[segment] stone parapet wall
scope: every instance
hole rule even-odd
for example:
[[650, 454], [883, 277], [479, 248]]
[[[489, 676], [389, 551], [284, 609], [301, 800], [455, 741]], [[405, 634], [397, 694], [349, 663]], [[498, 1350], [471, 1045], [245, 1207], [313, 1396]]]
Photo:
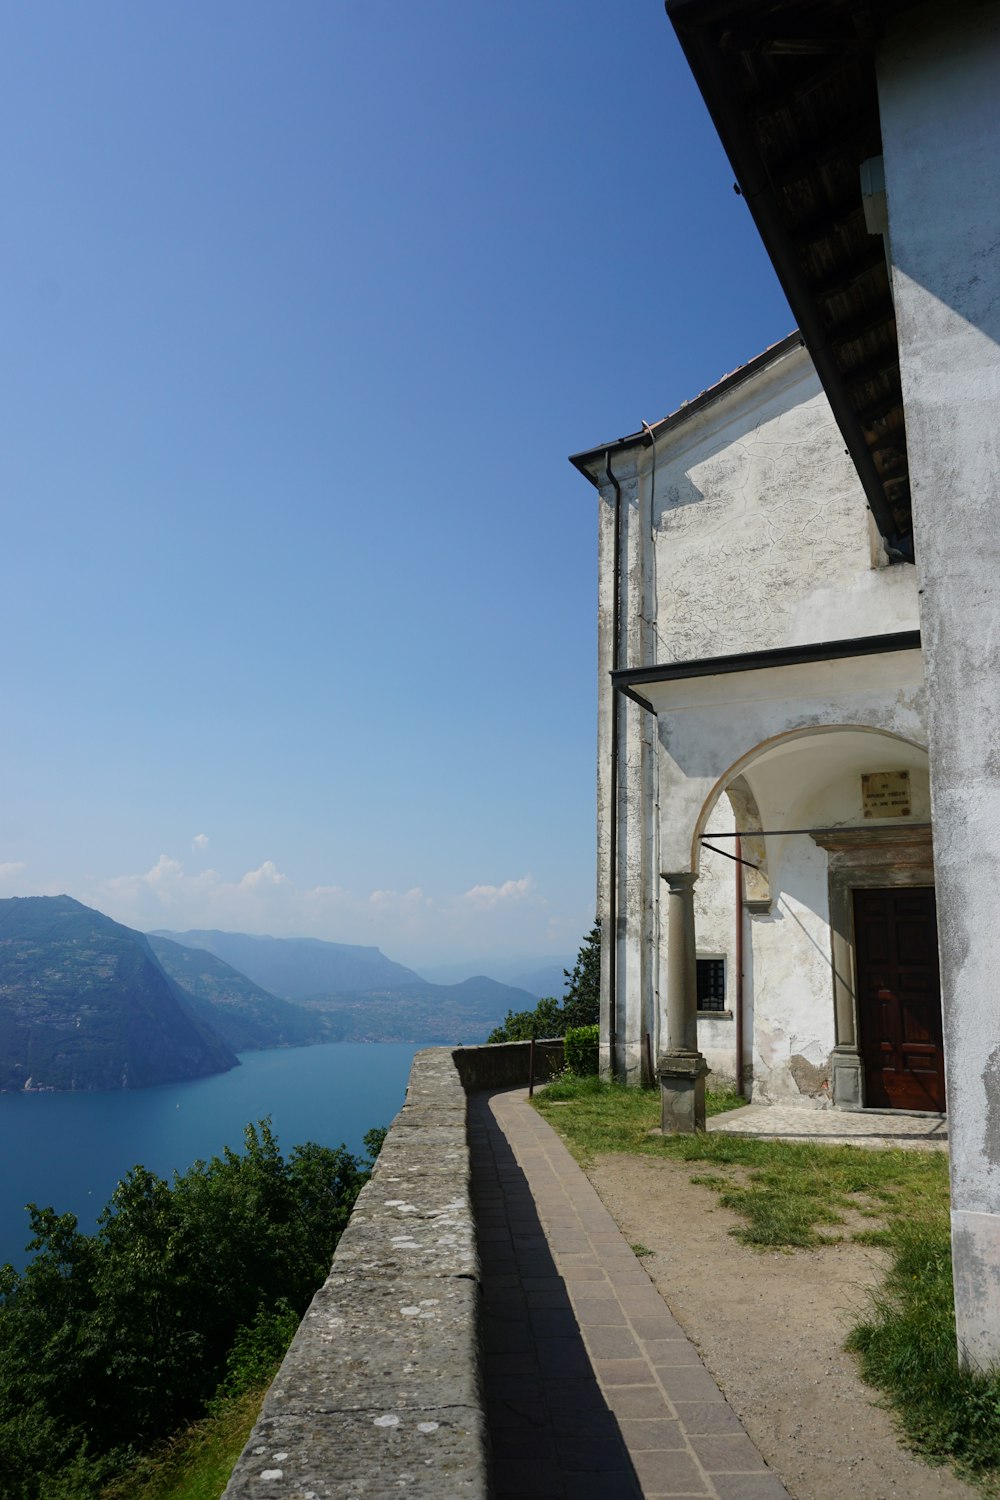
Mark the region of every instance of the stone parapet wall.
[[[334, 1256], [330, 1274], [303, 1318], [222, 1499], [253, 1500], [272, 1495], [288, 1500], [368, 1500], [399, 1492], [416, 1497], [486, 1500], [489, 1494], [488, 1440], [480, 1386], [478, 1326], [480, 1274], [471, 1204], [465, 1089], [527, 1084], [528, 1043], [489, 1047], [426, 1050], [415, 1055], [403, 1108], [389, 1131], [370, 1182], [363, 1189]], [[562, 1041], [536, 1044], [536, 1078], [549, 1077], [562, 1062]]]
[[[530, 1042], [517, 1042], [457, 1048], [451, 1053], [466, 1093], [481, 1089], [528, 1086], [530, 1061]], [[564, 1066], [564, 1042], [562, 1038], [535, 1041], [534, 1079], [536, 1083], [548, 1080]]]

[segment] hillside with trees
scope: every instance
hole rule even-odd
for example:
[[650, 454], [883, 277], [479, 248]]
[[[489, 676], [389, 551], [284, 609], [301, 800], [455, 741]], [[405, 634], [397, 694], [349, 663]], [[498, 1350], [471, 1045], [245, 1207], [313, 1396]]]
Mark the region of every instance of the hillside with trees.
[[135, 1088], [208, 1076], [239, 1065], [235, 1053], [213, 1027], [192, 1012], [184, 994], [162, 970], [144, 936], [67, 896], [0, 899], [0, 1091], [75, 1090]]
[[206, 949], [185, 946], [164, 937], [151, 934], [146, 938], [156, 958], [169, 977], [184, 991], [189, 1008], [217, 1031], [235, 1052], [286, 1046], [300, 1046], [330, 1040], [329, 1030], [319, 1014], [273, 994]]

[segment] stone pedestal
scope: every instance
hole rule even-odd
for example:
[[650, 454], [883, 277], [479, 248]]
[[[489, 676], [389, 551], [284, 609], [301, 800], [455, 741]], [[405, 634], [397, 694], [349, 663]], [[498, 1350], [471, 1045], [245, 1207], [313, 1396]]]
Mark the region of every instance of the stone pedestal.
[[661, 1094], [661, 1126], [664, 1134], [694, 1133], [705, 1130], [705, 1079], [709, 1070], [704, 1058], [698, 1053], [665, 1053], [659, 1057], [657, 1071]]
[[833, 1104], [838, 1107], [850, 1110], [860, 1110], [863, 1106], [862, 1081], [862, 1061], [856, 1046], [844, 1044], [835, 1047], [831, 1055], [831, 1091]]

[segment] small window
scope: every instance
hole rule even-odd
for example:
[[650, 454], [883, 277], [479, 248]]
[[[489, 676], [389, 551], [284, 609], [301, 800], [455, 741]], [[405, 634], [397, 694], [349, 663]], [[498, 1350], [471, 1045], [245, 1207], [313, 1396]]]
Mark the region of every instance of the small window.
[[699, 1011], [719, 1012], [724, 1010], [726, 997], [725, 958], [697, 958], [697, 1007]]

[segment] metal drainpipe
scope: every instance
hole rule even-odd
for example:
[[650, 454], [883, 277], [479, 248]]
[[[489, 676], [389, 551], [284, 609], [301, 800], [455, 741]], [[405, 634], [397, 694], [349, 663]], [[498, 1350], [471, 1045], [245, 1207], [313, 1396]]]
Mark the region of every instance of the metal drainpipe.
[[[735, 1047], [736, 1051], [735, 1068], [736, 1077], [735, 1084], [737, 1093], [742, 1096], [744, 1083], [744, 927], [742, 863], [735, 863], [736, 961], [735, 1032]], [[738, 861], [742, 858], [740, 837], [737, 833], [735, 845], [735, 854]]]
[[[620, 695], [612, 684], [611, 717], [610, 790], [611, 798], [609, 844], [609, 1043], [612, 1077], [617, 1073], [617, 1022], [618, 874], [617, 863], [619, 787], [618, 780]], [[621, 604], [620, 571], [622, 518], [621, 511], [621, 488], [610, 467], [610, 450], [605, 451], [605, 467], [608, 480], [614, 488], [615, 497], [613, 568], [613, 604], [612, 667], [616, 670], [620, 666]]]
[[[655, 491], [657, 461], [655, 436], [649, 423], [643, 420], [641, 425], [648, 438], [650, 447], [649, 528], [649, 561], [648, 565], [649, 593], [644, 599], [649, 598], [651, 616], [650, 627], [655, 639], [655, 626], [652, 622], [657, 619], [656, 593], [656, 566]], [[658, 1006], [657, 997], [659, 988], [658, 957], [651, 952], [650, 962], [654, 967], [653, 989], [654, 993], [653, 1012], [649, 1018], [649, 1026], [659, 1031], [656, 1012]], [[647, 1045], [648, 1086], [653, 1087], [657, 1081], [652, 1059], [651, 1048]], [[658, 777], [656, 783], [657, 788], [654, 811], [657, 829], [659, 821]], [[652, 651], [643, 651], [643, 657], [655, 660], [657, 653], [654, 643]], [[655, 766], [655, 750], [653, 753]]]

